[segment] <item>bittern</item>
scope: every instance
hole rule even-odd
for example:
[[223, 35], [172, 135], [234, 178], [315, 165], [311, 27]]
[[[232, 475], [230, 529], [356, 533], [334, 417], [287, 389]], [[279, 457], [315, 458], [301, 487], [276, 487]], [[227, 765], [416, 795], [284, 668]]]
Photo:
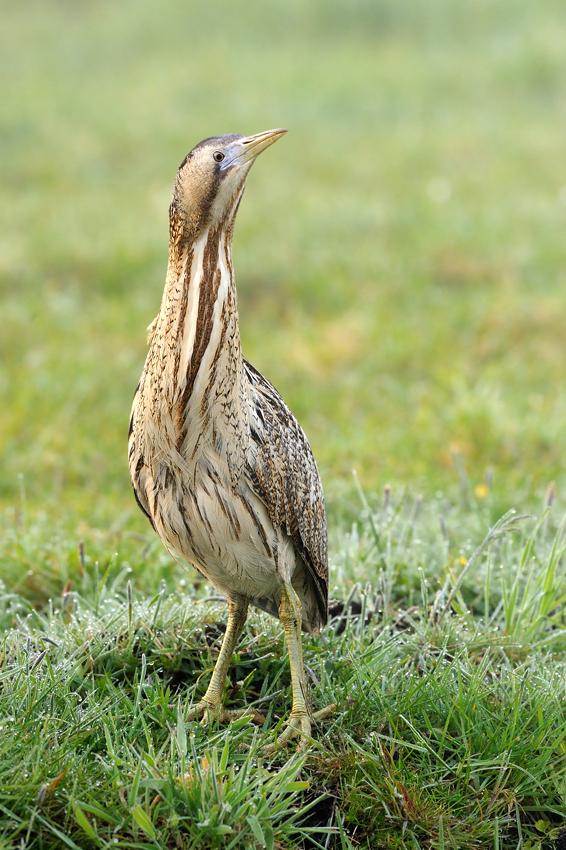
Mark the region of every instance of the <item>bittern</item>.
[[231, 246], [235, 219], [249, 171], [257, 156], [287, 131], [278, 128], [250, 136], [226, 135], [202, 140], [183, 160], [176, 176], [169, 215], [170, 235], [166, 281], [159, 314], [149, 328], [148, 354], [133, 403], [129, 441], [129, 465], [136, 500], [169, 552], [189, 562], [227, 598], [229, 617], [222, 645], [206, 694], [188, 714], [188, 718], [231, 720], [243, 713], [222, 709], [223, 688], [234, 649], [245, 622], [249, 603], [281, 619], [289, 653], [292, 690], [292, 712], [277, 744], [282, 745], [298, 733], [301, 747], [311, 734], [311, 717], [307, 703], [300, 629], [316, 635], [327, 620], [328, 600], [327, 534], [323, 493], [317, 466], [303, 430], [274, 387], [242, 356]]

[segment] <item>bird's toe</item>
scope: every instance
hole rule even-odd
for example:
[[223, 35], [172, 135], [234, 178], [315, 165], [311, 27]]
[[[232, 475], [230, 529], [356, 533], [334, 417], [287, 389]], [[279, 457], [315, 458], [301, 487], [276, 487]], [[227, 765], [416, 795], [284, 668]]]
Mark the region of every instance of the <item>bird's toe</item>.
[[[258, 725], [263, 725], [265, 721], [265, 716], [255, 709], [250, 707], [234, 710], [223, 709], [221, 702], [213, 702], [203, 699], [186, 712], [185, 721], [199, 721], [201, 726], [206, 727], [213, 724], [216, 720], [222, 723], [228, 723], [246, 716], [254, 723]], [[176, 708], [174, 705], [170, 708]]]
[[[272, 755], [277, 750], [287, 745], [290, 741], [296, 737], [300, 739], [298, 744], [297, 751], [300, 752], [306, 750], [313, 743], [312, 734], [311, 717], [307, 714], [299, 712], [292, 712], [287, 721], [286, 726], [282, 733], [276, 738], [274, 742], [263, 747], [262, 751], [264, 755]], [[319, 721], [327, 719], [333, 714], [336, 709], [336, 704], [331, 704], [317, 711], [312, 714], [312, 720]]]

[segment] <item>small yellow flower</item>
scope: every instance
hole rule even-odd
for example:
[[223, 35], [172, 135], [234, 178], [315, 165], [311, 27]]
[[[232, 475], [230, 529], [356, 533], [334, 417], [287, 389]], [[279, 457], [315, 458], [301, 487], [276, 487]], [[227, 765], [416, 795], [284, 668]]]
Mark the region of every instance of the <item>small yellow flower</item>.
[[460, 564], [463, 566], [467, 563], [467, 559], [463, 556], [459, 559]]
[[474, 492], [476, 497], [481, 499], [486, 498], [489, 494], [489, 490], [488, 486], [484, 483], [480, 483], [475, 487]]

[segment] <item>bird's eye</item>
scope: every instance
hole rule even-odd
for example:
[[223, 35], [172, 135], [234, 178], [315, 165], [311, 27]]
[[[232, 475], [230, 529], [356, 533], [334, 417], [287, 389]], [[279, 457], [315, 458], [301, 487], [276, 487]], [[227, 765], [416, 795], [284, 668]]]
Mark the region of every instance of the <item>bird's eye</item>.
[[222, 162], [225, 158], [225, 154], [220, 151], [215, 151], [213, 154], [213, 159], [217, 162]]

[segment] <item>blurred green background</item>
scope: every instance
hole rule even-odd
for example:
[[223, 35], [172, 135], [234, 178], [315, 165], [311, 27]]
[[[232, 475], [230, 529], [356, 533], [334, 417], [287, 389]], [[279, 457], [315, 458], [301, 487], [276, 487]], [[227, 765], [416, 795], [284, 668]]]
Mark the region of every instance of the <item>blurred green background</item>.
[[491, 465], [498, 499], [505, 505], [535, 495], [551, 479], [564, 480], [565, 429], [566, 279], [566, 17], [562, 0], [309, 0], [62, 2], [4, 0], [0, 38], [1, 87], [0, 360], [0, 505], [18, 504], [23, 485], [29, 505], [67, 523], [119, 523], [147, 531], [131, 495], [126, 462], [126, 440], [130, 403], [145, 357], [145, 329], [159, 309], [167, 256], [167, 209], [176, 168], [192, 145], [209, 135], [287, 127], [291, 132], [255, 165], [239, 215], [234, 248], [244, 354], [276, 385], [304, 426], [319, 463], [332, 510], [350, 486], [353, 466], [370, 491], [391, 480], [432, 493], [457, 479], [451, 455], [458, 452], [474, 487]]

